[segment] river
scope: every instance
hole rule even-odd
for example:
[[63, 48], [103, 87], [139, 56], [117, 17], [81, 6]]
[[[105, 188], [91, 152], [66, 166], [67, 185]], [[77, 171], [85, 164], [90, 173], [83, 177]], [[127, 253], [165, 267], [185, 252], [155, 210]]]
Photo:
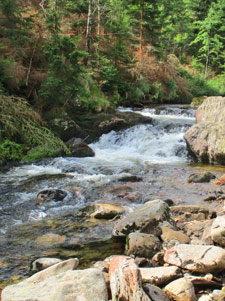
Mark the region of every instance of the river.
[[[89, 204], [100, 202], [115, 204], [125, 207], [129, 211], [149, 200], [157, 198], [170, 199], [179, 204], [198, 204], [203, 198], [211, 193], [212, 186], [205, 187], [202, 183], [201, 192], [198, 185], [190, 187], [187, 183], [187, 177], [193, 170], [205, 168], [203, 166], [193, 165], [188, 155], [183, 135], [195, 121], [195, 111], [187, 107], [178, 105], [162, 107], [141, 109], [134, 112], [153, 118], [153, 123], [148, 125], [138, 125], [122, 131], [105, 134], [96, 142], [89, 145], [95, 152], [95, 157], [83, 158], [62, 158], [47, 159], [29, 164], [18, 164], [9, 168], [4, 168], [0, 173], [1, 178], [0, 189], [1, 196], [0, 205], [0, 241], [1, 245], [0, 256], [0, 280], [4, 281], [16, 274], [19, 278], [29, 275], [28, 267], [32, 260], [45, 256], [67, 258], [79, 256], [82, 266], [87, 266], [92, 262], [105, 257], [110, 254], [123, 252], [122, 246], [110, 239], [114, 221], [99, 221], [78, 216], [78, 211]], [[55, 188], [60, 189], [68, 194], [62, 201], [51, 200], [45, 203], [39, 203], [36, 198], [39, 191]], [[134, 182], [124, 182], [124, 177], [137, 176], [140, 181]], [[47, 237], [47, 243], [44, 239], [45, 235], [55, 235], [56, 243]], [[132, 112], [130, 108], [118, 108], [124, 112]], [[218, 174], [225, 170], [217, 169]]]

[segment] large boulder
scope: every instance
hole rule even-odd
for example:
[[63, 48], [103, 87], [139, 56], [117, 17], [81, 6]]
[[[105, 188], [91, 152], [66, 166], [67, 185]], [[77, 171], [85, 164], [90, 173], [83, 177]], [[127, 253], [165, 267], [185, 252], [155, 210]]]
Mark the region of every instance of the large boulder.
[[93, 150], [85, 143], [83, 141], [81, 138], [72, 138], [66, 142], [66, 144], [69, 149], [71, 153], [70, 157], [71, 156], [76, 157], [91, 157], [95, 156], [95, 154]]
[[161, 227], [164, 225], [168, 225], [168, 223], [173, 224], [173, 222], [170, 216], [170, 208], [166, 203], [161, 200], [155, 200], [151, 201], [145, 203], [129, 214], [125, 217], [120, 220], [114, 225], [113, 232], [113, 237], [124, 237], [130, 233], [134, 232], [138, 232], [156, 235], [159, 236], [163, 233]]
[[196, 115], [196, 124], [189, 129], [186, 133], [184, 137], [186, 141], [188, 149], [193, 156], [200, 162], [208, 163], [214, 163], [225, 164], [225, 97], [208, 97], [198, 109]]
[[104, 301], [108, 300], [107, 290], [103, 275], [103, 273], [98, 269], [92, 268], [84, 270], [74, 270], [78, 261], [72, 259], [65, 262], [60, 263], [42, 271], [23, 281], [18, 284], [7, 286], [2, 293], [2, 301], [23, 301], [27, 300], [32, 301], [58, 301], [75, 300], [90, 301], [88, 300]]

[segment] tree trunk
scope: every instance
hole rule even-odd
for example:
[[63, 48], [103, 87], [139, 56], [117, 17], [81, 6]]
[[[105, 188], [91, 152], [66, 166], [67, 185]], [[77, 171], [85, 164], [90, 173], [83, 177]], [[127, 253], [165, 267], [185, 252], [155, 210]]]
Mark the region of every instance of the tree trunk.
[[140, 61], [142, 64], [143, 58], [143, 20], [144, 0], [140, 0], [141, 13], [140, 18], [140, 44], [139, 48], [140, 54]]
[[97, 40], [98, 38], [97, 47], [97, 52], [99, 51], [100, 41], [101, 37], [100, 39], [101, 33], [101, 13], [100, 0], [97, 0], [97, 6], [98, 14], [98, 18], [97, 23], [98, 21], [97, 25], [98, 23], [97, 28]]
[[[86, 49], [89, 54], [90, 54], [91, 46], [91, 38], [92, 22], [92, 16], [93, 4], [93, 0], [91, 0], [89, 1], [88, 12], [87, 22], [86, 37]], [[85, 61], [85, 65], [89, 64], [88, 63], [88, 58], [86, 58]]]

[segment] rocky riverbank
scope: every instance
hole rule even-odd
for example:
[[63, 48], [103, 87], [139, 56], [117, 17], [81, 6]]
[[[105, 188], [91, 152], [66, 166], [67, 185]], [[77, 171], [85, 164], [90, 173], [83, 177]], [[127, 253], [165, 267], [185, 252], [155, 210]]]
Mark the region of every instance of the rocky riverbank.
[[136, 301], [140, 300], [165, 301], [171, 300], [190, 301], [199, 300], [203, 301], [222, 300], [225, 296], [223, 289], [225, 282], [225, 252], [224, 248], [225, 218], [223, 204], [217, 211], [199, 206], [175, 206], [169, 207], [165, 201], [155, 200], [146, 203], [124, 216], [115, 223], [112, 234], [115, 239], [123, 239], [125, 246], [125, 255], [115, 255], [98, 262], [88, 269], [80, 270], [77, 258], [62, 261], [51, 258], [40, 259], [35, 261], [32, 266], [34, 271], [41, 270], [29, 278], [17, 284], [6, 287], [2, 293], [2, 301], [22, 301], [26, 300], [37, 301], [57, 300], [61, 301], [68, 300], [131, 300]]
[[[225, 281], [224, 269], [225, 265], [224, 237], [225, 229], [224, 203], [225, 197], [223, 186], [225, 182], [224, 167], [219, 167], [212, 169], [208, 166], [203, 173], [203, 166], [198, 170], [199, 166], [171, 166], [157, 170], [157, 166], [146, 166], [142, 173], [134, 173], [98, 187], [89, 191], [87, 185], [85, 193], [78, 187], [64, 185], [64, 190], [43, 190], [36, 196], [37, 208], [45, 207], [49, 209], [56, 200], [59, 205], [70, 193], [74, 196], [74, 200], [79, 201], [83, 195], [88, 195], [93, 200], [98, 200], [100, 195], [104, 201], [95, 202], [79, 211], [80, 226], [74, 225], [74, 220], [67, 216], [61, 222], [64, 228], [57, 226], [57, 221], [48, 220], [33, 224], [29, 231], [24, 233], [23, 240], [20, 244], [25, 247], [25, 242], [29, 249], [25, 252], [34, 252], [42, 248], [41, 256], [46, 256], [34, 261], [32, 265], [33, 276], [16, 284], [7, 286], [2, 293], [2, 301], [20, 301], [29, 300], [33, 301], [68, 300], [150, 300], [154, 301], [183, 300], [195, 300], [208, 301], [223, 300], [225, 296], [223, 289]], [[85, 269], [83, 263], [77, 263], [82, 260], [77, 254], [77, 247], [85, 242], [79, 238], [87, 231], [85, 238], [96, 235], [93, 225], [99, 227], [98, 235], [110, 238], [116, 243], [122, 245], [119, 252], [111, 252], [111, 254], [121, 254], [108, 257], [105, 251], [101, 255], [102, 261], [91, 260], [93, 265]], [[18, 230], [8, 234], [8, 244], [14, 245], [14, 236], [20, 240], [22, 229], [26, 230], [26, 225], [17, 225]], [[64, 173], [60, 175], [64, 183], [70, 174], [71, 168]], [[92, 243], [92, 250], [97, 249], [97, 243]], [[28, 258], [38, 258], [38, 253], [36, 253]], [[8, 263], [1, 261], [2, 266]], [[194, 203], [202, 206], [189, 205]], [[69, 253], [71, 247], [74, 251]]]

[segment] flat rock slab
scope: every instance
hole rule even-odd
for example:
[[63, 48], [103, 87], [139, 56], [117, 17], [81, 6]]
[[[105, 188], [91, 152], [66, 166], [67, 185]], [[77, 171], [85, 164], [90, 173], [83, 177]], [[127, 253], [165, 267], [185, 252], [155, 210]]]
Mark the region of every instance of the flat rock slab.
[[[66, 301], [71, 300], [88, 301], [92, 300], [99, 301], [107, 301], [108, 299], [106, 286], [102, 272], [99, 269], [91, 268], [84, 270], [70, 270], [63, 272], [57, 274], [53, 276], [41, 279], [41, 276], [37, 279], [32, 277], [37, 276], [37, 274], [18, 284], [9, 286], [4, 289], [2, 293], [2, 301], [49, 301]], [[38, 274], [43, 273], [39, 272]], [[43, 271], [47, 271], [48, 269]]]
[[124, 256], [116, 256], [111, 259], [109, 267], [110, 286], [112, 294], [112, 300], [116, 300], [121, 301], [125, 300], [134, 301], [149, 301], [151, 300], [148, 296], [144, 291], [142, 287], [142, 280], [141, 276], [140, 271], [132, 258]]
[[172, 265], [174, 265], [196, 272], [208, 273], [213, 272], [219, 272], [225, 269], [225, 250], [219, 247], [214, 246], [210, 245], [207, 246], [203, 245], [195, 245], [181, 244], [175, 246], [165, 252], [164, 261]]
[[144, 268], [140, 268], [141, 276], [142, 276], [142, 280], [151, 284], [156, 284], [154, 285], [160, 286], [164, 285], [182, 276], [181, 270], [178, 267], [174, 266], [171, 266], [167, 267], [160, 267]]
[[166, 203], [161, 200], [153, 200], [155, 201], [150, 201], [139, 207], [135, 210], [127, 215], [127, 216], [120, 220], [114, 225], [113, 234], [114, 237], [124, 237], [130, 233], [135, 232], [139, 232], [151, 234], [158, 236], [160, 236], [162, 232], [160, 225], [166, 222], [173, 224], [173, 222], [170, 216], [170, 211], [169, 207]]

